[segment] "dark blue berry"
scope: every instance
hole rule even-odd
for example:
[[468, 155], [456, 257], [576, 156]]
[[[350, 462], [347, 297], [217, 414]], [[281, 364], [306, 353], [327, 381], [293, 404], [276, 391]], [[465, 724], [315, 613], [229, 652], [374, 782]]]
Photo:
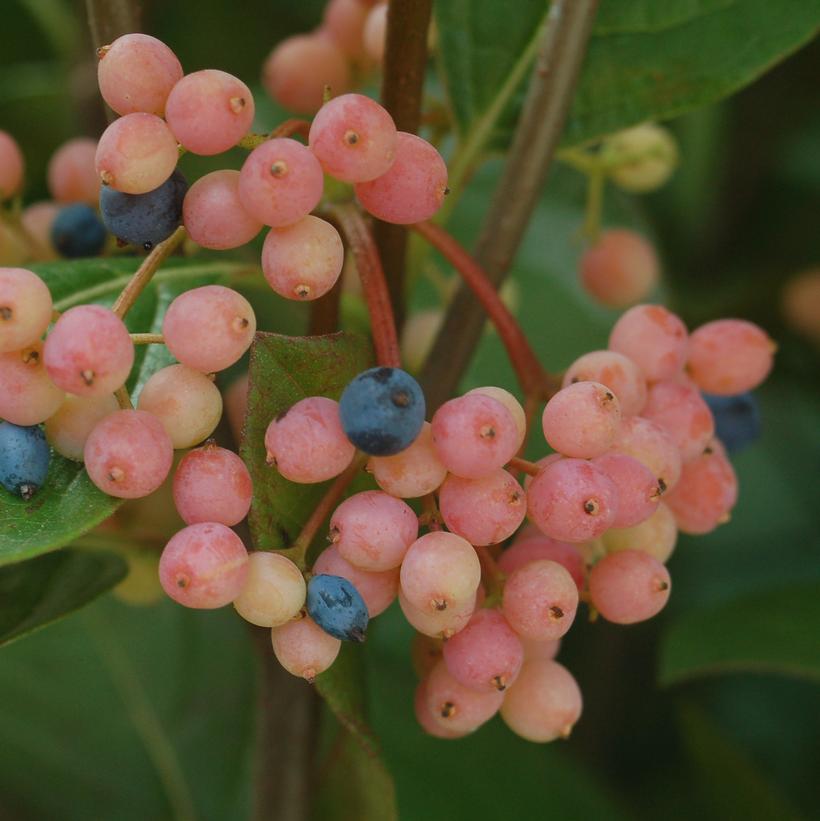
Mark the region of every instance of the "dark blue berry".
[[329, 634], [341, 640], [355, 641], [360, 642], [364, 641], [369, 618], [368, 610], [360, 594], [348, 580], [338, 576], [321, 574], [310, 578], [307, 590], [307, 612], [319, 627]]
[[0, 423], [0, 483], [9, 491], [27, 500], [33, 496], [45, 481], [50, 459], [50, 451], [42, 429], [38, 426], [27, 427], [14, 425], [5, 421]]
[[100, 208], [103, 220], [109, 231], [121, 241], [150, 250], [156, 245], [169, 237], [181, 223], [183, 201], [188, 188], [187, 179], [176, 169], [169, 179], [155, 190], [142, 194], [129, 194], [117, 191], [110, 187], [102, 186], [100, 198]]
[[65, 258], [77, 258], [98, 256], [105, 244], [107, 234], [106, 229], [94, 209], [85, 204], [75, 203], [61, 209], [54, 220], [51, 230], [51, 239], [53, 247]]
[[399, 368], [378, 367], [363, 372], [353, 379], [345, 389], [340, 400], [340, 416], [342, 426], [349, 440], [359, 449], [370, 455], [387, 456], [401, 452], [411, 445], [422, 429], [425, 415], [425, 401], [421, 388], [413, 377]]
[[703, 394], [704, 399], [711, 410], [715, 420], [716, 435], [730, 453], [738, 452], [758, 439], [761, 432], [761, 420], [759, 406], [755, 396], [749, 392], [730, 396]]

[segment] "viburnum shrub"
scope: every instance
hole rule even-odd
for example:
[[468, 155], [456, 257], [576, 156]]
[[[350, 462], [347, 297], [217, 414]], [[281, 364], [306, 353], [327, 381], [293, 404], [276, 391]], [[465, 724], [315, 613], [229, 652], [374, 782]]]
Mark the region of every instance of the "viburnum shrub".
[[[97, 50], [101, 97], [117, 115], [97, 140], [71, 139], [53, 155], [47, 172], [52, 200], [12, 214], [2, 227], [20, 240], [0, 257], [0, 483], [19, 506], [76, 490], [57, 479], [70, 469], [107, 516], [122, 501], [169, 493], [185, 526], [169, 536], [157, 564], [162, 590], [180, 606], [201, 609], [234, 607], [238, 618], [270, 631], [271, 651], [285, 670], [312, 683], [333, 668], [344, 642], [364, 643], [370, 623], [396, 601], [422, 649], [414, 712], [426, 733], [450, 740], [473, 732], [498, 713], [513, 733], [539, 743], [568, 737], [582, 715], [582, 694], [571, 672], [558, 661], [561, 640], [582, 618], [629, 625], [655, 617], [674, 593], [667, 562], [679, 533], [705, 534], [729, 522], [739, 484], [728, 454], [758, 436], [757, 409], [750, 394], [771, 372], [776, 346], [764, 329], [742, 317], [719, 318], [692, 328], [659, 300], [662, 260], [649, 237], [619, 225], [602, 227], [601, 192], [606, 181], [629, 193], [655, 191], [673, 174], [680, 154], [671, 132], [656, 124], [637, 125], [563, 154], [591, 182], [577, 281], [592, 301], [616, 309], [606, 349], [586, 351], [550, 374], [486, 269], [445, 227], [466, 172], [437, 126], [420, 130], [364, 92], [384, 57], [387, 3], [330, 0], [321, 29], [280, 42], [264, 65], [264, 87], [280, 105], [300, 114], [257, 134], [254, 93], [244, 81], [215, 67], [186, 73], [170, 45], [146, 34], [126, 33]], [[407, 233], [422, 267], [434, 249], [473, 291], [509, 356], [519, 395], [494, 384], [431, 400], [426, 383], [402, 361], [397, 318], [411, 321], [395, 292], [403, 257], [394, 244]], [[27, 264], [99, 256], [141, 254], [112, 299], [98, 299], [94, 286], [72, 299], [54, 267]], [[223, 254], [253, 241], [264, 231], [254, 271], [233, 279], [193, 277], [175, 290], [149, 291], [198, 247]], [[278, 297], [313, 306], [313, 339], [291, 339], [258, 331], [259, 293], [268, 286]], [[0, 131], [0, 196], [9, 202], [24, 189], [23, 155], [13, 136]], [[215, 170], [190, 181], [176, 167], [181, 154], [218, 155], [236, 146], [247, 150], [240, 167]], [[366, 305], [369, 342], [336, 332], [341, 293]], [[442, 321], [422, 325], [408, 344], [427, 350]], [[65, 544], [106, 517], [68, 527]], [[149, 298], [163, 303], [154, 315], [139, 312]], [[308, 369], [315, 392], [301, 390]]]

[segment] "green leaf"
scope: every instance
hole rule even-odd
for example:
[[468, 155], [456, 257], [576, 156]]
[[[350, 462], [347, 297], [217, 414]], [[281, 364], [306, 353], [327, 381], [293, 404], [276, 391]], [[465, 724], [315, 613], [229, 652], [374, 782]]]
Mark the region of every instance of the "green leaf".
[[350, 379], [373, 364], [370, 343], [363, 337], [345, 333], [314, 337], [292, 337], [276, 334], [258, 334], [251, 350], [250, 383], [245, 431], [240, 451], [253, 479], [254, 497], [250, 515], [250, 525], [255, 547], [266, 550], [286, 548], [292, 542], [324, 493], [329, 483], [306, 485], [288, 481], [266, 462], [264, 435], [271, 420], [301, 399], [311, 396], [326, 396], [337, 400]]
[[68, 550], [55, 554], [47, 555], [0, 569], [0, 646], [8, 643], [61, 618], [84, 606], [115, 585], [126, 575], [127, 565], [120, 557], [110, 554]]
[[191, 611], [167, 601], [156, 607], [134, 609], [105, 598], [80, 613], [3, 650], [0, 668], [0, 703], [10, 706], [0, 712], [0, 791], [3, 817], [81, 821], [98, 818], [138, 821], [173, 818], [182, 821], [246, 821], [250, 817], [255, 733], [255, 671], [248, 632], [232, 611]]
[[[643, 121], [667, 119], [721, 99], [741, 89], [812, 38], [820, 25], [820, 0], [685, 0], [609, 0], [601, 4], [562, 142], [577, 145]], [[460, 180], [463, 164], [469, 166], [485, 146], [500, 149], [509, 144], [548, 3], [539, 0], [521, 0], [512, 15], [506, 6], [482, 0], [453, 0], [435, 5], [440, 41], [438, 68], [451, 103], [459, 144], [454, 165]]]
[[[0, 494], [0, 565], [27, 559], [64, 546], [100, 523], [116, 510], [122, 501], [103, 494], [90, 482], [82, 465], [53, 454], [45, 486], [28, 502], [5, 493]], [[114, 259], [97, 259], [48, 263], [32, 266], [50, 288], [56, 309], [63, 311], [76, 305], [92, 302], [111, 305], [142, 260], [135, 257]], [[192, 287], [217, 282], [228, 282], [230, 274], [240, 271], [240, 266], [230, 263], [190, 262], [183, 259], [168, 260], [126, 317], [126, 324], [132, 332], [159, 332], [166, 308], [176, 296]], [[129, 386], [135, 394], [154, 371], [174, 361], [163, 345], [139, 346]]]
[[662, 641], [659, 679], [665, 685], [707, 675], [736, 672], [767, 672], [820, 680], [820, 642], [816, 639], [820, 633], [820, 583], [814, 582], [744, 596], [718, 606], [690, 611], [668, 629]]

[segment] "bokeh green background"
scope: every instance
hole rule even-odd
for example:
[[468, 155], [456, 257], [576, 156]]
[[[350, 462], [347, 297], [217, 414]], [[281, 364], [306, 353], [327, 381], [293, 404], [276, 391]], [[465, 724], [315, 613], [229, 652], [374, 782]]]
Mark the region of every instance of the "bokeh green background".
[[[396, 783], [400, 817], [412, 821], [506, 818], [607, 819], [809, 819], [818, 817], [820, 750], [820, 360], [817, 349], [785, 327], [779, 309], [780, 290], [791, 275], [820, 261], [820, 48], [815, 41], [730, 99], [672, 120], [684, 159], [672, 182], [657, 194], [639, 198], [607, 192], [607, 221], [639, 227], [656, 240], [665, 264], [664, 298], [692, 325], [720, 316], [743, 316], [761, 323], [779, 343], [776, 370], [758, 394], [763, 412], [763, 437], [735, 459], [742, 494], [730, 524], [703, 538], [682, 538], [670, 564], [674, 590], [668, 609], [649, 624], [625, 628], [579, 621], [565, 641], [560, 659], [578, 676], [586, 710], [570, 741], [541, 748], [515, 738], [497, 719], [470, 738], [450, 743], [425, 738], [413, 720], [409, 630], [395, 607], [374, 623], [365, 651], [369, 715]], [[256, 732], [256, 661], [250, 639], [233, 612], [184, 612], [168, 602], [146, 608], [129, 607], [108, 596], [80, 613], [0, 650], [0, 819], [156, 819], [182, 817], [189, 800], [198, 819], [247, 819], [252, 802]], [[98, 100], [83, 3], [66, 0], [3, 0], [0, 16], [0, 127], [13, 133], [24, 147], [28, 168], [27, 202], [46, 197], [44, 168], [52, 151], [70, 135], [99, 133], [105, 119]], [[560, 369], [586, 350], [603, 346], [615, 315], [591, 305], [575, 281], [585, 186], [575, 171], [555, 167], [513, 270], [520, 295], [518, 315], [548, 368]], [[157, 0], [144, 3], [144, 29], [173, 45], [187, 71], [213, 66], [235, 73], [257, 89], [260, 66], [274, 42], [317, 23], [320, 2]], [[487, 163], [472, 181], [453, 217], [452, 230], [469, 245], [474, 240], [503, 161], [499, 157]], [[487, 333], [464, 383], [515, 386], [498, 338]], [[705, 672], [698, 664], [718, 641], [746, 649], [737, 669]], [[321, 818], [361, 817], [342, 792], [322, 799]], [[301, 317], [277, 302], [266, 309], [266, 328], [292, 330]], [[260, 127], [275, 125], [277, 113], [258, 91]], [[413, 305], [429, 306], [433, 291], [422, 281], [412, 294]], [[191, 176], [226, 162], [187, 160]]]

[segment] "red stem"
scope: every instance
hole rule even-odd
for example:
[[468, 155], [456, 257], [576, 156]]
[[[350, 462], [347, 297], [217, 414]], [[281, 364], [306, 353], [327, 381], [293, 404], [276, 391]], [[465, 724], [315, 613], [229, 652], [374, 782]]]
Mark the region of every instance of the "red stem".
[[480, 302], [496, 329], [506, 349], [525, 396], [548, 397], [557, 387], [556, 380], [544, 370], [516, 319], [502, 301], [483, 268], [475, 260], [446, 230], [431, 222], [419, 222], [410, 227], [422, 236], [450, 262]]
[[308, 120], [296, 118], [292, 118], [284, 121], [270, 132], [270, 138], [290, 137], [296, 134], [301, 136], [307, 141], [311, 124]]
[[504, 575], [499, 569], [495, 560], [487, 547], [478, 545], [475, 549], [477, 553], [481, 567], [481, 577], [488, 599], [499, 597], [503, 589]]
[[536, 476], [542, 469], [538, 464], [518, 457], [514, 457], [508, 462], [508, 466], [513, 470], [524, 473], [531, 476]]
[[352, 203], [332, 206], [329, 210], [329, 217], [340, 229], [348, 246], [353, 253], [370, 317], [373, 340], [378, 364], [390, 367], [400, 367], [401, 363], [397, 331], [389, 293], [380, 257], [371, 233], [356, 206]]

